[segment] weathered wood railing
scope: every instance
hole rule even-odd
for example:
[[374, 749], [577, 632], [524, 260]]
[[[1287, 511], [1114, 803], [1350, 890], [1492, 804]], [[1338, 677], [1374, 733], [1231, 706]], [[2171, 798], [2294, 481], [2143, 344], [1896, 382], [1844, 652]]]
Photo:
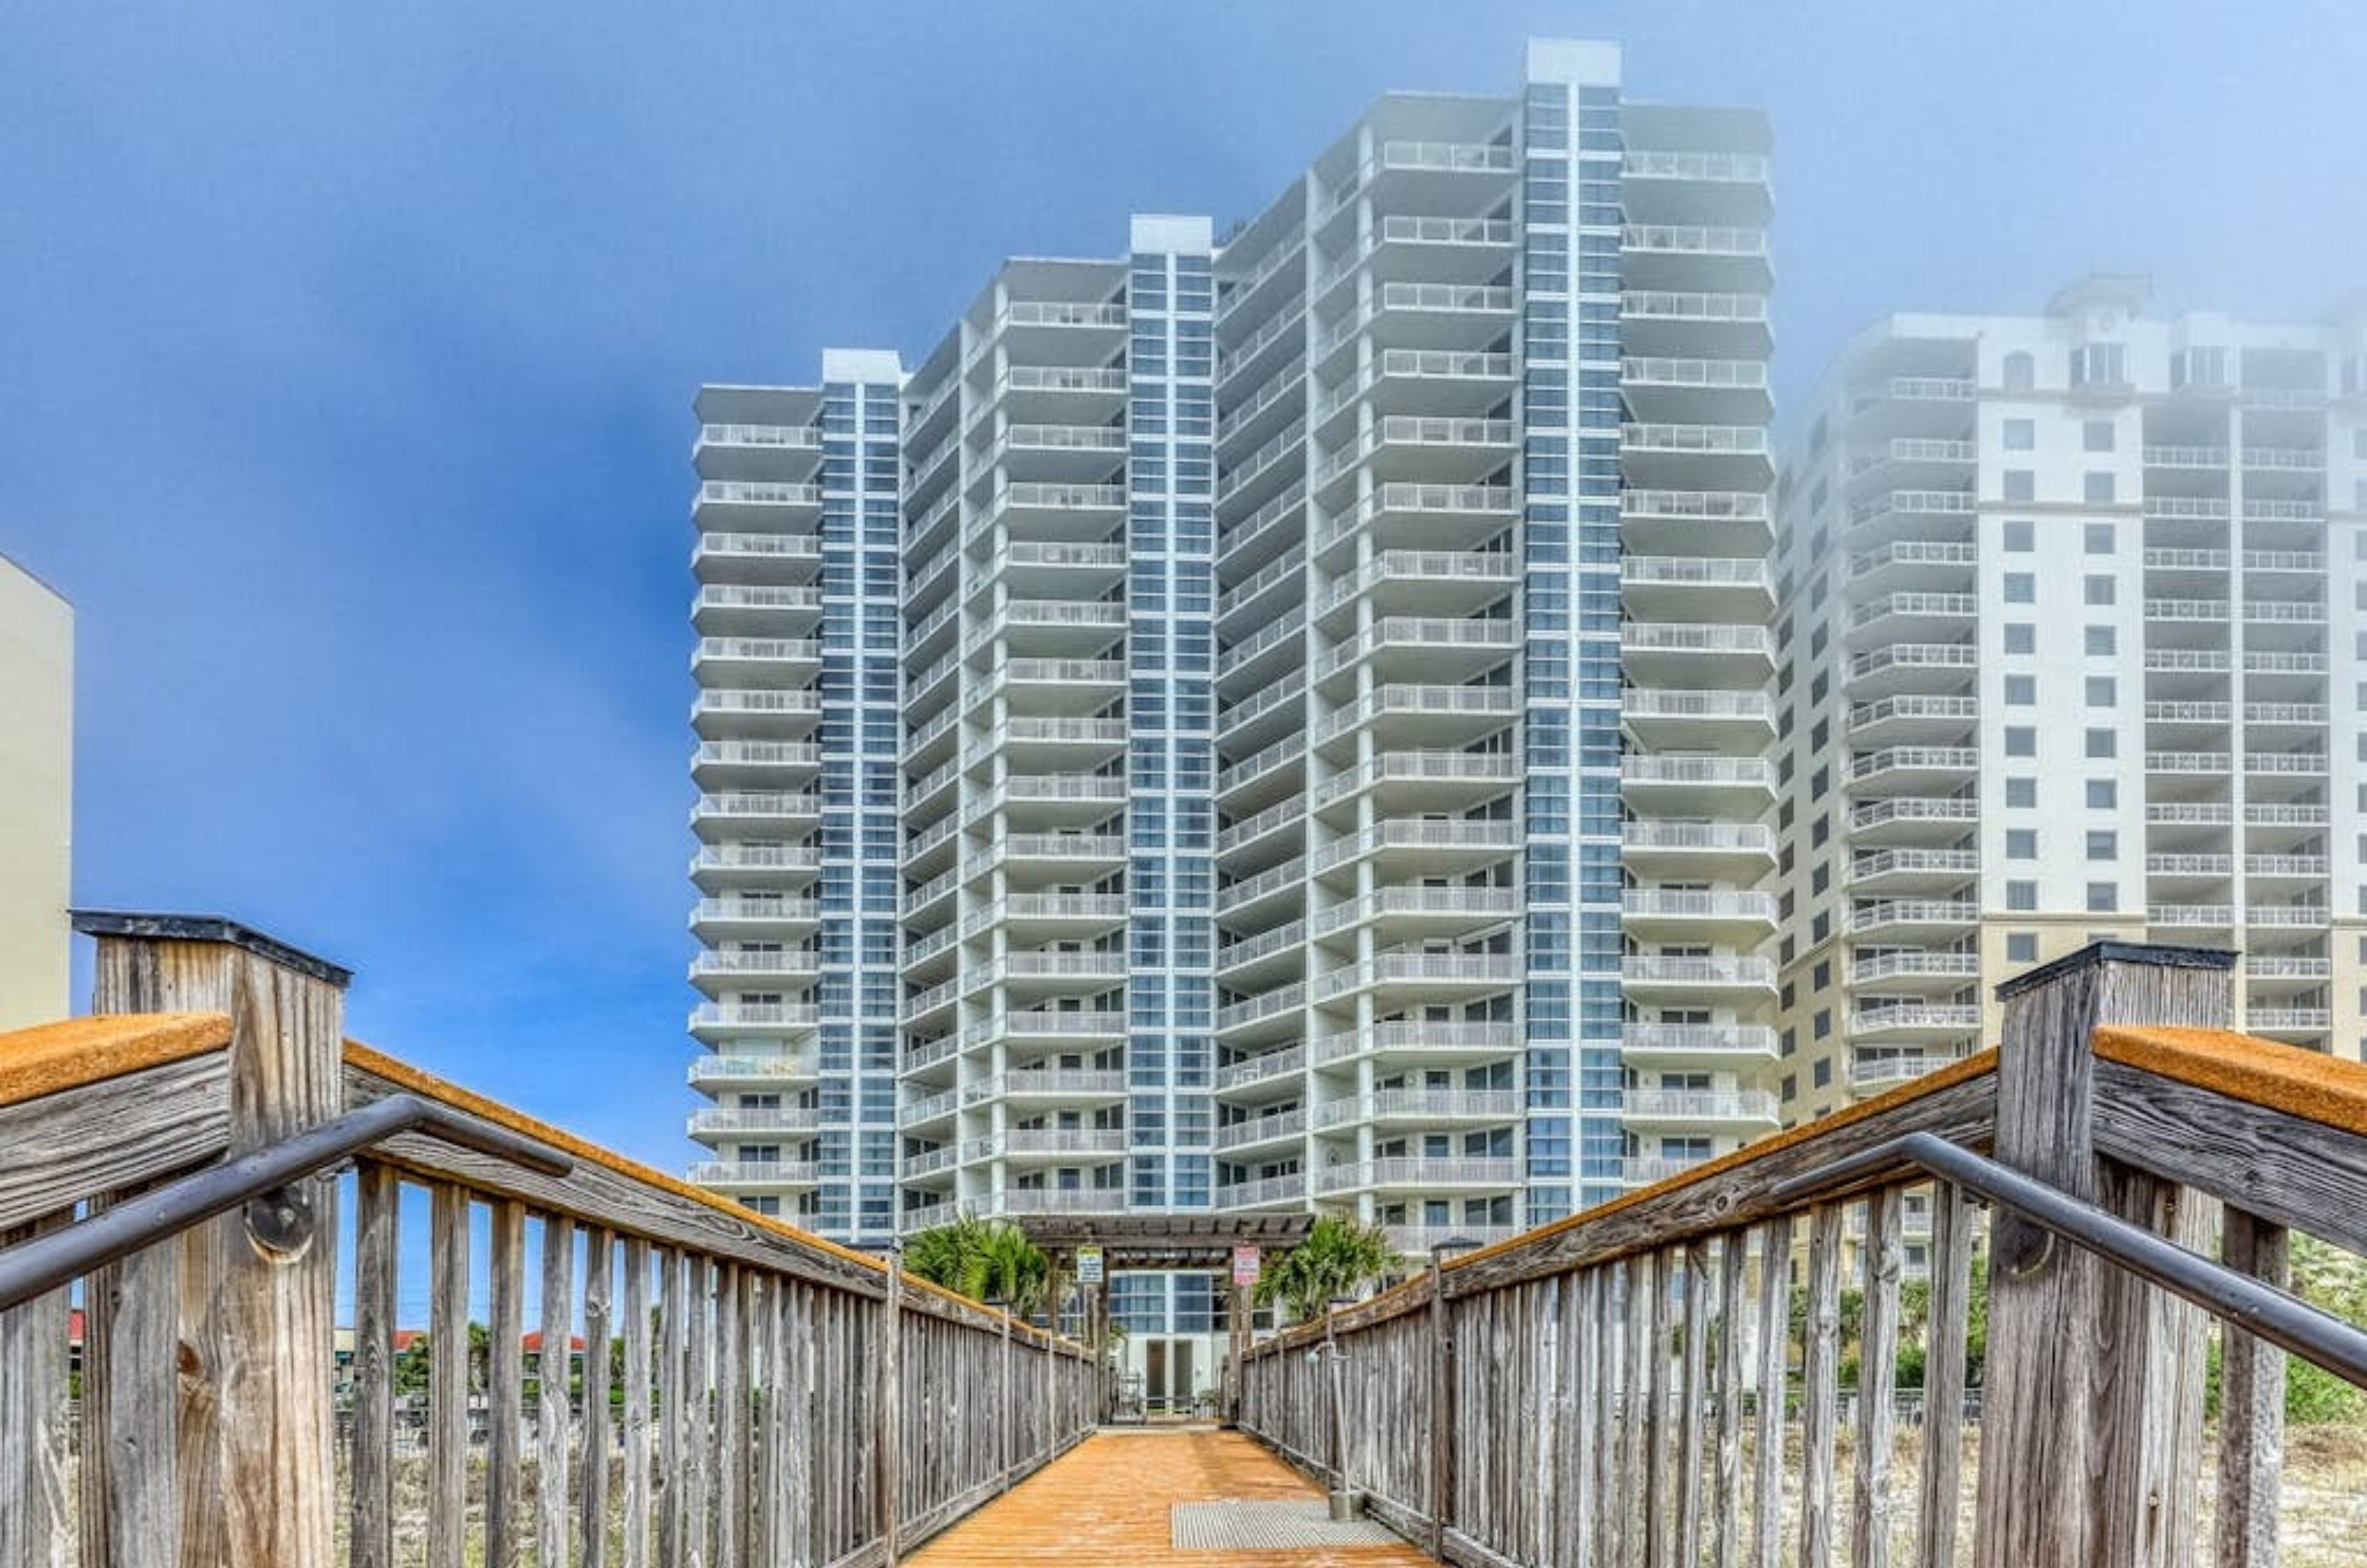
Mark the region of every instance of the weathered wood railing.
[[[1966, 1397], [1979, 1212], [1965, 1190], [1890, 1156], [1903, 1134], [1931, 1133], [2120, 1220], [2219, 1257], [2237, 1272], [2282, 1284], [2288, 1226], [2353, 1252], [2367, 1250], [2367, 1068], [2219, 1031], [2229, 1013], [2232, 955], [2104, 943], [2010, 985], [2001, 1048], [1671, 1180], [1494, 1247], [1452, 1259], [1331, 1321], [1301, 1327], [1257, 1348], [1245, 1364], [1242, 1425], [1307, 1469], [1364, 1496], [1372, 1512], [1455, 1562], [1491, 1565], [1953, 1564], [1968, 1558], [1985, 1568], [2131, 1568], [2276, 1562], [2285, 1352], [2225, 1325], [2214, 1484], [2204, 1486], [2207, 1314], [2000, 1205], [1988, 1229], [1986, 1383]], [[1910, 1197], [1927, 1204], [1929, 1300], [1918, 1428], [1899, 1422], [1905, 1224]], [[1852, 1355], [1841, 1325], [1845, 1280], [1863, 1292]]]
[[[410, 1131], [255, 1208], [199, 1222], [98, 1268], [80, 1283], [85, 1325], [77, 1392], [69, 1365], [70, 1289], [62, 1286], [0, 1313], [0, 1568], [80, 1563], [356, 1564], [694, 1564], [722, 1568], [885, 1563], [1077, 1441], [1095, 1420], [1093, 1370], [1082, 1348], [676, 1181], [342, 1039], [342, 972], [226, 923], [97, 919], [96, 1016], [0, 1038], [0, 1254], [388, 1096], [414, 1095], [552, 1153], [564, 1176]], [[340, 1367], [340, 1297], [351, 1303], [350, 1365]], [[397, 1350], [424, 1315], [427, 1341]]]

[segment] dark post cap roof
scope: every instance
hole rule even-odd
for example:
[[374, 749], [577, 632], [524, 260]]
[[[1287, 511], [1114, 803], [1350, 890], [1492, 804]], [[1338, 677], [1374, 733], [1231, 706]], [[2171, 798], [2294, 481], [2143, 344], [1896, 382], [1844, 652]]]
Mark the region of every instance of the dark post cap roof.
[[2091, 943], [2051, 962], [2004, 980], [1994, 988], [1999, 999], [2005, 999], [2077, 971], [2109, 963], [2229, 971], [2235, 966], [2238, 955], [2231, 950], [2104, 940]]
[[296, 948], [236, 921], [219, 916], [157, 914], [101, 910], [72, 909], [74, 930], [86, 935], [223, 942], [342, 989], [350, 985], [352, 971]]

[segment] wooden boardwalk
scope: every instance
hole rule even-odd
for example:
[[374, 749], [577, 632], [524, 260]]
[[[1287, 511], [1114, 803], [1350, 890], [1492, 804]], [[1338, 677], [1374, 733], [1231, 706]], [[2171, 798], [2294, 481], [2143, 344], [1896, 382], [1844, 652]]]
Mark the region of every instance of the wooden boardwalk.
[[1306, 1548], [1269, 1551], [1176, 1550], [1171, 1546], [1171, 1510], [1175, 1504], [1231, 1499], [1320, 1498], [1320, 1491], [1253, 1440], [1237, 1431], [1148, 1429], [1101, 1432], [906, 1559], [915, 1568], [991, 1568], [1058, 1562], [1067, 1568], [1138, 1568], [1147, 1564], [1204, 1564], [1210, 1568], [1416, 1568], [1434, 1561], [1410, 1545]]

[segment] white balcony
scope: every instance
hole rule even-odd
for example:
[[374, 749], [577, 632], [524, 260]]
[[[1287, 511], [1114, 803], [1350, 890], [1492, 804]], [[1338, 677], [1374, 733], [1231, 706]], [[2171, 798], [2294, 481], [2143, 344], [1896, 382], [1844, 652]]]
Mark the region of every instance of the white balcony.
[[1918, 1041], [1954, 1036], [1976, 1031], [1980, 1024], [1980, 1008], [1976, 1004], [1921, 1002], [1877, 1003], [1867, 998], [1848, 1018], [1849, 1032], [1853, 1038]]
[[1739, 998], [1732, 1005], [1750, 1006], [1776, 988], [1776, 968], [1771, 960], [1754, 957], [1686, 956], [1635, 953], [1622, 960], [1623, 983], [1629, 996], [1645, 1005], [1682, 1005], [1697, 997], [1714, 1006], [1726, 996]]
[[813, 1080], [818, 1075], [814, 1064], [806, 1058], [783, 1055], [752, 1055], [724, 1053], [699, 1055], [689, 1064], [686, 1079], [692, 1087], [712, 1093], [737, 1090], [773, 1090], [790, 1084]]
[[781, 1192], [812, 1188], [820, 1182], [820, 1166], [810, 1161], [723, 1159], [695, 1162], [686, 1176], [693, 1184], [735, 1192]]
[[689, 1016], [688, 1032], [702, 1041], [730, 1039], [749, 1034], [777, 1035], [810, 1031], [818, 1023], [818, 1009], [810, 1004], [783, 1003], [708, 1002], [694, 1009]]
[[1212, 1147], [1221, 1154], [1262, 1145], [1296, 1144], [1304, 1138], [1309, 1122], [1306, 1111], [1300, 1108], [1220, 1123], [1214, 1131]]
[[804, 1134], [819, 1128], [821, 1112], [815, 1108], [789, 1106], [765, 1109], [747, 1108], [722, 1108], [694, 1111], [687, 1129], [694, 1139], [706, 1143], [783, 1134]]
[[1219, 1210], [1281, 1206], [1300, 1207], [1308, 1197], [1309, 1183], [1304, 1171], [1239, 1183], [1218, 1184], [1213, 1189], [1215, 1204]]
[[1648, 1088], [1627, 1089], [1623, 1100], [1621, 1118], [1629, 1124], [1654, 1124], [1739, 1123], [1772, 1130], [1778, 1119], [1778, 1101], [1772, 1092], [1757, 1090], [1676, 1090]]
[[1849, 1069], [1849, 1086], [1853, 1093], [1865, 1094], [1876, 1093], [1916, 1079], [1953, 1065], [1957, 1058], [1947, 1055], [1905, 1055], [1867, 1057], [1852, 1061]]
[[1852, 935], [1902, 941], [1934, 940], [1965, 933], [1978, 923], [1978, 904], [1962, 900], [1891, 899], [1859, 905], [1851, 911], [1847, 928]]
[[1847, 970], [1847, 984], [1853, 988], [1872, 985], [1884, 985], [1899, 989], [1912, 988], [1920, 983], [1929, 983], [1942, 989], [1954, 990], [1978, 979], [1981, 969], [1979, 955], [1972, 952], [1938, 951], [1903, 951], [1871, 954], [1852, 960]]
[[1652, 815], [1727, 818], [1754, 816], [1764, 809], [1773, 795], [1775, 782], [1774, 765], [1764, 758], [1674, 755], [1629, 755], [1622, 759], [1622, 794], [1638, 811]]
[[1775, 932], [1778, 905], [1773, 893], [1745, 891], [1631, 888], [1622, 895], [1623, 928], [1631, 935], [1645, 941], [1681, 942], [1689, 940], [1749, 947]]
[[1518, 1161], [1510, 1157], [1408, 1157], [1381, 1158], [1329, 1167], [1317, 1171], [1316, 1192], [1327, 1195], [1360, 1190], [1398, 1189], [1429, 1190], [1455, 1188], [1509, 1188], [1521, 1182]]
[[1623, 1054], [1665, 1066], [1701, 1059], [1728, 1065], [1748, 1061], [1761, 1066], [1774, 1059], [1778, 1050], [1777, 1032], [1770, 1025], [1738, 1023], [1683, 1024], [1633, 1022], [1622, 1026]]

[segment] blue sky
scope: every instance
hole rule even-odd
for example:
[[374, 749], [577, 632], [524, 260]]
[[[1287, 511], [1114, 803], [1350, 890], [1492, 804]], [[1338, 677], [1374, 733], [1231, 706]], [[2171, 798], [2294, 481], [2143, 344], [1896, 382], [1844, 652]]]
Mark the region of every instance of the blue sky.
[[2307, 315], [2367, 285], [2367, 203], [2360, 199], [2367, 27], [2344, 5], [1247, 5], [453, 4], [363, 7], [17, 1], [0, 8], [0, 545], [79, 605], [78, 900], [232, 914], [357, 968], [349, 1021], [360, 1037], [657, 1163], [680, 1164], [685, 1041], [689, 399], [700, 380], [810, 380], [827, 342], [925, 350], [1004, 254], [1114, 254], [1131, 209], [1249, 215], [1385, 87], [1511, 91], [1527, 33], [1619, 38], [1637, 96], [1764, 106], [1777, 136], [1778, 384], [1795, 403], [1845, 334], [1889, 310], [2029, 308], [2085, 270], [2150, 271], [2162, 305]]

